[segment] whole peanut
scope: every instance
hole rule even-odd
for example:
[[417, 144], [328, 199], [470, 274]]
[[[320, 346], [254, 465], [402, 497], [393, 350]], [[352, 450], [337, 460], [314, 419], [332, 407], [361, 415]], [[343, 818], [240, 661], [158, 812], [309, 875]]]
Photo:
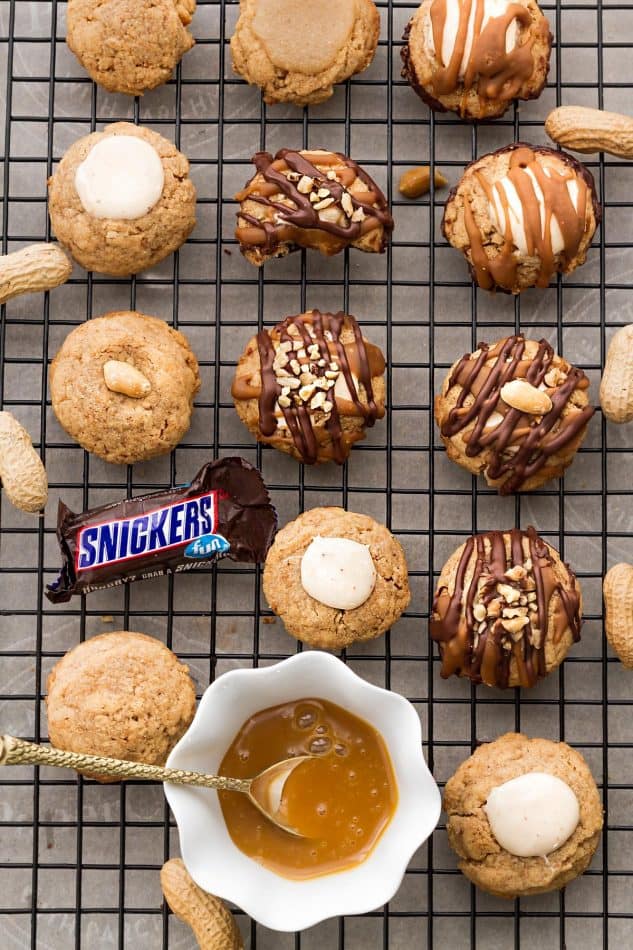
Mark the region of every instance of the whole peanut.
[[180, 859], [171, 859], [163, 865], [160, 876], [162, 891], [169, 906], [176, 916], [191, 927], [201, 950], [243, 950], [243, 943], [239, 930], [231, 913], [221, 900], [199, 888], [194, 882]]
[[619, 563], [610, 569], [604, 578], [603, 587], [603, 592], [605, 607], [605, 630], [608, 641], [625, 667], [633, 669], [633, 566], [625, 563]]
[[[431, 172], [430, 168], [426, 166], [418, 166], [404, 172], [401, 176], [399, 182], [399, 191], [406, 197], [412, 199], [418, 198], [430, 190]], [[439, 171], [435, 170], [434, 175], [434, 184], [436, 188], [444, 187], [448, 182]]]
[[48, 485], [46, 472], [43, 463], [34, 448], [29, 434], [10, 412], [0, 410], [0, 478], [4, 492], [11, 503], [20, 510], [31, 513], [38, 512], [45, 506], [48, 495]]
[[108, 360], [103, 366], [104, 381], [110, 391], [126, 395], [132, 398], [140, 398], [148, 394], [151, 390], [151, 383], [142, 373], [128, 362], [115, 360]]
[[622, 423], [633, 420], [633, 324], [622, 327], [616, 332], [610, 344], [600, 385], [600, 402], [605, 415], [611, 422]]
[[549, 114], [545, 123], [545, 131], [553, 141], [573, 151], [584, 153], [595, 153], [603, 151], [625, 159], [633, 159], [633, 118], [621, 114], [580, 106], [563, 106], [554, 110]]
[[0, 256], [0, 304], [22, 294], [49, 290], [66, 282], [72, 271], [72, 264], [59, 245], [42, 243], [31, 245], [5, 256]]

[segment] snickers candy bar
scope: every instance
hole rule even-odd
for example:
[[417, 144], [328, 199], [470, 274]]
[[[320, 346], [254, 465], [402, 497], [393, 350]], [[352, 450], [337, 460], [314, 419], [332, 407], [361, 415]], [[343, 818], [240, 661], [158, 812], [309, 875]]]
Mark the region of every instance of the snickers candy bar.
[[277, 527], [277, 515], [259, 471], [240, 457], [232, 457], [210, 462], [204, 466], [189, 485], [134, 498], [75, 514], [60, 499], [58, 513], [57, 535], [63, 558], [63, 565], [57, 580], [47, 587], [47, 598], [54, 603], [66, 603], [72, 596], [144, 579], [206, 567], [225, 556], [239, 562], [259, 563], [264, 561]]

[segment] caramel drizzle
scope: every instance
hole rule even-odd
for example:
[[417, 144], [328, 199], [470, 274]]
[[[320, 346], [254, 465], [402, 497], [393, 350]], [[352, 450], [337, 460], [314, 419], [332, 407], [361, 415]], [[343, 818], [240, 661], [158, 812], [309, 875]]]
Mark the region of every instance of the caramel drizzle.
[[[457, 569], [453, 594], [449, 596], [447, 588], [437, 588], [430, 629], [432, 639], [439, 644], [442, 661], [441, 676], [446, 678], [455, 673], [468, 677], [474, 682], [505, 689], [509, 684], [511, 658], [515, 658], [521, 687], [531, 687], [546, 674], [545, 655], [545, 641], [548, 629], [550, 603], [554, 594], [558, 593], [562, 610], [554, 614], [553, 642], [558, 642], [567, 626], [571, 629], [574, 642], [580, 639], [580, 601], [575, 585], [575, 575], [566, 564], [571, 580], [570, 589], [565, 588], [556, 576], [551, 555], [545, 543], [530, 525], [526, 532], [516, 529], [510, 531], [510, 552], [506, 552], [505, 533], [494, 531], [472, 537], [467, 541]], [[530, 573], [534, 578], [537, 608], [535, 636], [529, 637], [526, 627], [520, 638], [507, 649], [509, 635], [499, 618], [487, 617], [485, 630], [476, 634], [479, 626], [473, 612], [475, 598], [486, 606], [497, 597], [496, 584], [509, 585], [523, 591]], [[525, 540], [531, 567], [522, 581], [513, 583], [506, 576], [506, 572], [526, 562]], [[465, 592], [465, 578], [474, 553], [475, 557], [474, 573]]]
[[[528, 256], [540, 259], [540, 266], [536, 286], [547, 287], [553, 274], [560, 269], [565, 270], [577, 254], [586, 229], [585, 212], [587, 193], [587, 183], [573, 168], [562, 165], [562, 173], [551, 165], [552, 175], [547, 175], [534, 150], [520, 143], [511, 154], [508, 178], [515, 188], [521, 203], [528, 251]], [[504, 240], [497, 257], [488, 258], [470, 203], [464, 202], [465, 225], [469, 240], [473, 267], [478, 285], [488, 290], [498, 286], [511, 290], [516, 286], [520, 258], [515, 252], [510, 221], [509, 203], [504, 188], [496, 187], [496, 193], [502, 205], [505, 221]], [[551, 223], [555, 216], [564, 243], [560, 264], [552, 246]], [[475, 175], [490, 205], [494, 207], [494, 187], [478, 170]], [[533, 181], [527, 169], [535, 176], [543, 195], [544, 221], [542, 226], [540, 208]], [[576, 180], [578, 188], [577, 203], [572, 202], [566, 182]]]
[[[571, 366], [564, 379], [558, 386], [547, 388], [553, 407], [540, 418], [526, 414], [505, 404], [500, 394], [503, 385], [513, 379], [524, 378], [536, 388], [542, 383], [553, 361], [554, 351], [547, 341], [541, 339], [535, 357], [524, 359], [525, 339], [521, 336], [512, 336], [491, 347], [482, 342], [477, 358], [468, 353], [458, 362], [449, 379], [449, 389], [458, 384], [462, 388], [456, 403], [441, 426], [441, 434], [450, 438], [473, 424], [471, 431], [463, 436], [468, 457], [474, 457], [491, 445], [494, 451], [486, 473], [492, 480], [510, 474], [499, 488], [501, 495], [519, 490], [522, 484], [544, 466], [549, 458], [577, 437], [596, 410], [588, 405], [561, 420], [562, 414], [574, 389], [587, 389], [589, 382], [582, 370]], [[501, 413], [504, 418], [498, 425], [486, 428], [486, 423], [494, 411]], [[503, 457], [510, 444], [519, 446], [514, 454]], [[472, 404], [465, 406], [466, 398], [473, 396]], [[558, 432], [551, 431], [560, 419]], [[495, 360], [492, 365], [487, 365], [490, 358]]]
[[[274, 157], [269, 152], [257, 152], [252, 159], [257, 171], [274, 190], [271, 194], [282, 194], [293, 202], [293, 207], [275, 200], [264, 191], [249, 190], [251, 183], [235, 197], [242, 203], [246, 198], [275, 210], [278, 222], [261, 220], [241, 209], [237, 214], [254, 228], [251, 239], [239, 234], [241, 243], [261, 245], [268, 254], [285, 240], [291, 239], [294, 228], [324, 231], [350, 243], [372, 228], [382, 225], [384, 232], [383, 248], [387, 236], [393, 230], [394, 222], [388, 208], [386, 197], [370, 176], [354, 161], [340, 153], [325, 153], [323, 164], [327, 164], [329, 154], [345, 165], [350, 173], [340, 175], [349, 185], [358, 178], [365, 184], [366, 190], [361, 196], [350, 191], [342, 181], [331, 179], [300, 152], [282, 148]], [[301, 193], [295, 181], [290, 180], [283, 172], [288, 169], [296, 175], [310, 177], [314, 182], [314, 190], [326, 188], [343, 214], [344, 225], [321, 217], [310, 200], [310, 195]], [[342, 203], [344, 193], [350, 197], [354, 211], [362, 209], [365, 219], [355, 221], [346, 217]]]
[[[297, 338], [289, 333], [290, 327], [295, 327], [306, 348], [316, 343], [326, 367], [311, 364], [314, 376], [322, 377], [334, 355], [346, 382], [356, 414], [364, 417], [367, 426], [371, 428], [382, 413], [374, 399], [372, 376], [384, 372], [384, 360], [379, 350], [365, 341], [355, 318], [341, 312], [334, 314], [313, 310], [311, 314], [288, 317], [275, 328], [280, 343], [286, 341], [292, 342]], [[261, 368], [261, 390], [259, 396], [260, 429], [263, 435], [270, 438], [277, 430], [276, 406], [281, 392], [273, 367], [275, 348], [268, 331], [263, 329], [257, 336]], [[296, 449], [305, 463], [314, 464], [318, 457], [318, 442], [314, 426], [314, 412], [305, 404], [295, 399], [290, 407], [281, 408]], [[341, 465], [347, 457], [347, 444], [341, 423], [341, 414], [332, 388], [330, 392], [332, 408], [325, 425], [332, 441], [334, 460]], [[341, 342], [340, 336], [346, 322], [352, 327], [355, 343], [347, 346]], [[353, 351], [359, 384], [364, 388], [365, 398], [363, 402], [352, 372], [350, 355]], [[314, 338], [310, 333], [308, 326], [312, 327]]]
[[[531, 76], [534, 68], [532, 51], [535, 39], [528, 36], [523, 43], [506, 53], [505, 44], [507, 30], [514, 19], [522, 26], [527, 28], [531, 21], [530, 11], [518, 3], [510, 3], [503, 15], [490, 18], [482, 30], [485, 11], [484, 0], [475, 0], [476, 4], [472, 45], [463, 80], [463, 87], [465, 91], [473, 87], [478, 76], [477, 91], [482, 98], [508, 100], [518, 96], [522, 86]], [[467, 43], [469, 22], [473, 0], [465, 0], [461, 0], [458, 25], [454, 46], [449, 62], [436, 71], [432, 79], [433, 89], [438, 96], [453, 93], [460, 86], [459, 72]], [[434, 0], [431, 6], [430, 14], [436, 58], [440, 61], [447, 14], [447, 0]]]

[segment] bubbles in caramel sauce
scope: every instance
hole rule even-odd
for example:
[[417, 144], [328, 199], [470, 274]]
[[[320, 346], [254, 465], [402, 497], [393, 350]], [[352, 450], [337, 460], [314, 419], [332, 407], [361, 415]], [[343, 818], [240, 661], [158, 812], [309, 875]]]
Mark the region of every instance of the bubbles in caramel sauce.
[[382, 738], [371, 725], [329, 701], [314, 699], [303, 699], [260, 711], [244, 724], [228, 749], [220, 766], [220, 774], [243, 778], [252, 777], [276, 762], [292, 756], [311, 754], [314, 758], [298, 767], [285, 783], [281, 805], [284, 819], [306, 836], [301, 838], [290, 835], [266, 821], [245, 796], [226, 792], [219, 793], [220, 803], [229, 834], [237, 847], [250, 857], [282, 876], [293, 879], [305, 879], [343, 870], [361, 863], [370, 853], [394, 814], [398, 795], [392, 764]]

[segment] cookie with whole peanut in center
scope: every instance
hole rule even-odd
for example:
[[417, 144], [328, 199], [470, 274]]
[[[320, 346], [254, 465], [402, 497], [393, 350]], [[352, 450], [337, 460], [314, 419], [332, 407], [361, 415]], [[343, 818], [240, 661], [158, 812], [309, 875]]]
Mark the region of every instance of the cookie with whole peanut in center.
[[544, 88], [548, 73], [552, 39], [548, 23], [535, 0], [424, 0], [408, 24], [401, 53], [403, 64], [402, 75], [423, 100], [435, 111], [454, 111], [462, 118], [479, 120], [501, 116], [518, 99], [525, 100], [537, 98]]
[[136, 96], [167, 82], [182, 57], [195, 43], [187, 27], [191, 22], [196, 5], [195, 0], [67, 0], [67, 44], [94, 81], [109, 91]]
[[326, 506], [305, 512], [278, 532], [266, 560], [263, 578], [264, 594], [273, 611], [281, 617], [288, 632], [303, 642], [322, 649], [341, 650], [353, 643], [376, 638], [390, 628], [408, 606], [410, 598], [406, 560], [401, 545], [388, 529], [368, 516]]
[[569, 273], [585, 262], [588, 249], [601, 218], [601, 211], [592, 174], [571, 155], [545, 147], [516, 143], [484, 156], [468, 165], [460, 181], [447, 200], [442, 225], [445, 238], [466, 257], [473, 278], [480, 288], [517, 294], [531, 287], [546, 288], [556, 273]]
[[443, 567], [436, 589], [430, 624], [431, 638], [438, 643], [442, 661], [441, 674], [444, 679], [455, 674], [492, 687], [534, 686], [538, 680], [560, 665], [573, 643], [580, 639], [582, 596], [575, 574], [560, 558], [559, 553], [530, 527], [526, 530], [493, 531], [473, 536], [455, 551]]
[[393, 221], [383, 192], [368, 174], [353, 160], [340, 153], [319, 149], [296, 151], [284, 147], [273, 157], [269, 152], [259, 152], [252, 158], [257, 173], [235, 197], [240, 204], [235, 235], [247, 260], [258, 266], [273, 258], [282, 257], [302, 247], [315, 249], [329, 257], [350, 246], [369, 253], [382, 253], [393, 229]]
[[131, 311], [110, 313], [78, 325], [68, 336], [50, 366], [50, 384], [52, 407], [59, 422], [69, 435], [88, 451], [111, 463], [128, 464], [169, 453], [182, 439], [190, 425], [194, 397], [200, 387], [198, 363], [184, 335], [170, 327], [161, 319]]
[[313, 310], [296, 316], [290, 316], [272, 329], [263, 329], [250, 340], [238, 363], [232, 386], [232, 396], [240, 418], [257, 439], [308, 464], [332, 461], [342, 464], [347, 458], [354, 443], [365, 437], [366, 428], [385, 415], [385, 361], [381, 350], [364, 338], [355, 317], [341, 312], [334, 314]]
[[483, 474], [488, 484], [498, 489], [501, 494], [532, 490], [550, 479], [561, 476], [585, 438], [588, 423], [595, 410], [588, 403], [587, 390], [590, 382], [583, 371], [574, 367], [556, 353], [546, 340], [534, 341], [515, 334], [491, 345], [482, 342], [474, 353], [466, 354], [452, 366], [435, 401], [435, 418], [449, 458], [474, 474]]
[[124, 277], [152, 267], [181, 246], [195, 226], [196, 191], [189, 177], [189, 161], [171, 142], [150, 129], [120, 121], [80, 139], [67, 150], [49, 183], [49, 212], [53, 228], [59, 241], [86, 270]]
[[231, 43], [233, 67], [246, 81], [261, 87], [266, 103], [291, 102], [299, 106], [316, 104], [332, 97], [334, 84], [342, 82], [367, 68], [374, 56], [380, 31], [380, 17], [373, 0], [241, 0], [239, 17]]
[[[48, 677], [46, 698], [49, 738], [54, 747], [72, 752], [104, 756], [163, 766], [170, 751], [189, 726], [195, 713], [195, 688], [187, 667], [159, 640], [141, 633], [121, 631], [95, 636], [79, 644], [58, 661]], [[98, 781], [111, 782], [117, 779], [103, 775], [90, 775]]]
[[596, 783], [586, 762], [580, 753], [565, 743], [539, 738], [531, 739], [519, 733], [507, 733], [494, 741], [480, 745], [446, 783], [443, 804], [446, 812], [449, 843], [458, 856], [460, 869], [472, 883], [491, 894], [509, 899], [561, 889], [586, 870], [598, 846], [603, 825], [603, 809]]

